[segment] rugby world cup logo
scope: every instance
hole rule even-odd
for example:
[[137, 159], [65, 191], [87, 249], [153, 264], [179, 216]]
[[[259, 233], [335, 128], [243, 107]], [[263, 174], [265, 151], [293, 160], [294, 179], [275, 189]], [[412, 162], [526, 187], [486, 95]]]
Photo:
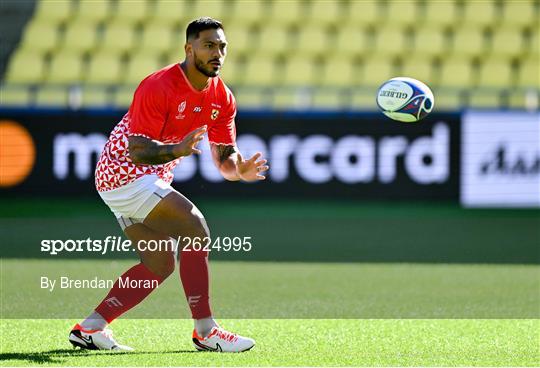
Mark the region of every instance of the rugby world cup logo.
[[186, 102], [184, 99], [178, 106], [178, 113], [179, 113], [176, 117], [176, 119], [184, 119], [185, 117], [185, 115], [183, 113], [186, 107]]

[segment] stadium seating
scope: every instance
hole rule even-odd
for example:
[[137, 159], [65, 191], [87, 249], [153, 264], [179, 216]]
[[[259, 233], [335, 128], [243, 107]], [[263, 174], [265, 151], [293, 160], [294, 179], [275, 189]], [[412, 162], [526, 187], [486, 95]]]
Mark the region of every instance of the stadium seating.
[[[469, 104], [473, 106], [522, 106], [540, 93], [538, 70], [540, 0], [505, 1], [413, 0], [404, 1], [348, 0], [327, 1], [279, 0], [256, 1], [246, 0], [196, 0], [186, 1], [152, 0], [133, 1], [125, 0], [77, 0], [55, 1], [40, 0], [23, 33], [19, 45], [9, 59], [3, 81], [3, 103], [34, 102], [41, 105], [71, 101], [64, 96], [77, 84], [82, 85], [82, 105], [103, 104], [127, 105], [131, 100], [133, 90], [143, 77], [155, 69], [182, 59], [185, 27], [189, 20], [206, 15], [224, 20], [229, 55], [223, 73], [228, 84], [240, 94], [239, 103], [248, 106], [291, 108], [306, 106], [330, 108], [373, 108], [373, 99], [367, 97], [386, 79], [401, 74], [421, 79], [437, 91], [437, 105], [451, 108]], [[65, 93], [58, 92], [64, 86]]]

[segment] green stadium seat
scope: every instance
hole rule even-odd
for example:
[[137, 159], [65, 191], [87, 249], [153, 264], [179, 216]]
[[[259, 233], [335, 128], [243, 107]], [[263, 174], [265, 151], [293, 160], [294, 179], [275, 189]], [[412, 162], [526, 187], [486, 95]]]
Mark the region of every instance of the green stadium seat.
[[334, 45], [329, 47], [336, 53], [345, 57], [362, 56], [371, 53], [374, 42], [368, 30], [359, 27], [355, 25], [348, 25], [339, 28]]
[[444, 90], [434, 89], [433, 91], [435, 98], [434, 111], [453, 111], [461, 109], [463, 104], [463, 100], [460, 91], [455, 89], [451, 90]]
[[270, 22], [277, 25], [289, 25], [298, 23], [302, 19], [304, 18], [307, 13], [304, 2], [300, 0], [271, 0], [271, 9], [269, 21]]
[[69, 91], [67, 89], [60, 86], [50, 86], [44, 85], [39, 88], [36, 94], [35, 104], [38, 106], [51, 107], [64, 107], [68, 105], [68, 96]]
[[346, 108], [348, 104], [346, 100], [340, 90], [324, 89], [317, 89], [313, 91], [312, 100], [312, 108], [326, 110], [342, 110]]
[[394, 28], [384, 28], [384, 27], [376, 32], [375, 41], [375, 51], [378, 56], [383, 56], [410, 55], [412, 48], [412, 43], [407, 41], [406, 33], [402, 29]]
[[262, 54], [274, 56], [277, 54], [284, 54], [293, 49], [292, 36], [285, 27], [273, 26], [267, 26], [262, 29], [259, 35], [258, 40], [256, 47], [257, 53]]
[[163, 66], [159, 64], [156, 56], [152, 56], [147, 54], [137, 54], [132, 56], [130, 61], [127, 65], [124, 81], [127, 85], [137, 85], [146, 77], [150, 74], [158, 70]]
[[228, 44], [227, 48], [229, 53], [233, 53], [236, 55], [247, 53], [253, 49], [255, 45], [255, 36], [251, 30], [246, 27], [239, 26], [235, 24], [231, 24], [230, 26], [226, 26], [225, 33]]
[[424, 15], [422, 23], [423, 23], [432, 27], [438, 27], [443, 28], [455, 25], [455, 24], [459, 17], [458, 8], [454, 0], [432, 0], [426, 2], [426, 6]]
[[476, 26], [476, 27], [491, 26], [497, 22], [498, 18], [497, 8], [494, 0], [483, 0], [481, 1], [468, 1], [464, 2], [464, 9], [462, 21], [465, 24]]
[[418, 56], [411, 58], [405, 58], [403, 67], [400, 74], [402, 75], [420, 80], [429, 85], [433, 84], [433, 66], [430, 58]]
[[188, 12], [188, 8], [189, 2], [185, 1], [180, 1], [160, 0], [156, 2], [154, 11], [153, 13], [152, 22], [163, 27], [173, 27], [183, 22], [189, 18]]
[[320, 27], [324, 27], [330, 25], [336, 25], [342, 22], [343, 18], [343, 3], [340, 1], [313, 1], [310, 5], [308, 16], [308, 21], [315, 25]]
[[257, 24], [261, 23], [266, 19], [269, 12], [269, 4], [263, 1], [241, 0], [236, 0], [233, 5], [230, 15], [230, 23], [225, 24], [226, 29], [228, 30], [229, 25], [239, 25], [248, 26], [252, 24]]
[[502, 29], [495, 32], [492, 39], [491, 48], [491, 53], [498, 56], [509, 57], [514, 57], [522, 55], [524, 52], [524, 40], [523, 35], [521, 31], [517, 29], [509, 28], [511, 29]]
[[454, 58], [452, 59], [445, 59], [441, 69], [440, 75], [436, 76], [437, 80], [436, 84], [444, 87], [467, 88], [473, 85], [473, 72], [470, 60], [466, 58]]
[[174, 36], [171, 28], [154, 23], [151, 23], [145, 27], [144, 31], [142, 34], [140, 42], [138, 42], [136, 46], [140, 53], [157, 56], [158, 55], [170, 51], [174, 45]]
[[139, 0], [135, 1], [131, 0], [116, 0], [116, 6], [113, 18], [114, 22], [126, 24], [130, 25], [134, 25], [138, 23], [144, 23], [148, 20], [150, 12], [150, 8], [149, 4], [147, 0]]
[[32, 21], [32, 22], [37, 23], [44, 23], [57, 26], [61, 23], [69, 20], [73, 13], [73, 8], [74, 2], [70, 1], [49, 1], [41, 0], [37, 1], [36, 8]]
[[119, 57], [116, 55], [108, 53], [94, 54], [90, 62], [85, 82], [88, 84], [101, 84], [110, 85], [119, 83], [121, 81], [123, 72], [123, 66]]
[[317, 72], [317, 66], [314, 61], [302, 56], [297, 57], [291, 57], [287, 59], [282, 76], [280, 84], [294, 86], [308, 86], [312, 85], [319, 75]]
[[512, 83], [512, 73], [511, 66], [509, 61], [489, 59], [482, 65], [480, 70], [479, 77], [478, 85], [481, 87], [506, 88], [510, 87]]
[[297, 45], [294, 50], [300, 54], [308, 56], [313, 55], [321, 55], [327, 53], [330, 43], [330, 39], [328, 34], [324, 28], [315, 26], [305, 26], [300, 29], [297, 40]]
[[385, 20], [385, 24], [391, 25], [393, 27], [401, 27], [413, 25], [417, 23], [419, 18], [419, 11], [420, 9], [418, 1], [414, 0], [408, 0], [404, 1], [392, 1], [388, 2], [386, 15]]
[[279, 88], [274, 90], [272, 101], [272, 105], [273, 109], [281, 110], [300, 109], [305, 109], [310, 107], [311, 103], [311, 94], [308, 88], [287, 88], [283, 89]]
[[363, 0], [361, 1], [353, 1], [349, 2], [349, 6], [346, 10], [347, 17], [346, 15], [345, 21], [350, 24], [356, 26], [363, 26], [361, 27], [377, 25], [383, 20], [380, 4], [382, 2], [375, 0]]
[[28, 49], [18, 49], [10, 59], [6, 73], [6, 80], [10, 83], [39, 83], [43, 81], [45, 76], [44, 61], [41, 53]]
[[501, 99], [500, 92], [493, 90], [472, 90], [469, 97], [468, 104], [466, 104], [470, 107], [477, 108], [487, 108], [496, 107], [501, 104]]
[[254, 86], [269, 86], [273, 84], [279, 74], [277, 66], [273, 58], [269, 57], [250, 57], [247, 61], [245, 72], [245, 83]]
[[32, 22], [27, 25], [24, 31], [20, 47], [28, 49], [34, 52], [47, 52], [57, 50], [59, 36], [58, 27], [53, 24], [36, 23]]
[[56, 84], [74, 84], [80, 83], [83, 77], [83, 63], [81, 54], [67, 50], [66, 51], [55, 54], [51, 61], [47, 76], [47, 83]]
[[539, 64], [540, 66], [540, 61], [537, 54], [537, 58], [531, 58], [523, 59], [519, 65], [517, 82], [517, 86], [522, 87], [533, 88], [540, 89], [540, 71]]
[[191, 19], [195, 19], [204, 16], [208, 16], [217, 19], [221, 21], [225, 21], [230, 14], [230, 2], [221, 0], [205, 0], [203, 1], [196, 1], [192, 2], [192, 7], [188, 9]]
[[115, 91], [113, 99], [113, 103], [115, 107], [126, 109], [130, 106], [133, 99], [134, 91], [135, 93], [136, 86], [122, 86]]
[[94, 24], [90, 23], [71, 23], [64, 33], [63, 39], [61, 43], [61, 49], [73, 52], [77, 52], [81, 53], [88, 52], [92, 50], [96, 47], [97, 34], [96, 29]]
[[460, 56], [480, 56], [487, 52], [486, 47], [486, 42], [484, 34], [481, 28], [474, 27], [472, 28], [459, 28], [455, 30], [452, 43], [452, 54]]
[[238, 88], [233, 91], [236, 99], [238, 108], [241, 110], [246, 109], [253, 109], [270, 108], [270, 97], [266, 91], [258, 89], [246, 88]]
[[0, 89], [0, 106], [14, 106], [12, 107], [21, 106], [29, 106], [31, 102], [31, 94], [29, 88], [25, 87], [17, 86], [3, 85]]
[[107, 27], [103, 38], [100, 43], [100, 49], [111, 53], [118, 54], [130, 51], [134, 49], [137, 43], [135, 31], [132, 26], [122, 23], [110, 23]]
[[82, 100], [81, 102], [83, 107], [100, 107], [111, 106], [112, 104], [111, 96], [109, 92], [106, 88], [98, 87], [88, 87], [88, 86], [82, 89]]
[[72, 24], [82, 24], [95, 25], [108, 20], [112, 14], [112, 1], [108, 0], [99, 0], [97, 1], [79, 1], [76, 11], [70, 22]]
[[360, 68], [352, 59], [340, 57], [336, 57], [325, 61], [323, 66], [319, 81], [321, 86], [326, 87], [346, 87], [354, 85], [360, 76]]
[[387, 58], [382, 58], [378, 55], [369, 59], [364, 62], [362, 70], [362, 74], [361, 85], [366, 86], [379, 86], [385, 81], [393, 77], [396, 77], [395, 73], [394, 68], [391, 61]]
[[532, 27], [535, 23], [538, 24], [538, 13], [535, 8], [535, 5], [533, 1], [505, 1], [501, 3], [503, 7], [502, 16], [502, 24], [505, 28], [509, 26], [512, 27]]
[[414, 56], [422, 56], [429, 57], [446, 55], [449, 51], [449, 46], [446, 41], [443, 29], [432, 27], [421, 27], [423, 28], [416, 29], [414, 33]]

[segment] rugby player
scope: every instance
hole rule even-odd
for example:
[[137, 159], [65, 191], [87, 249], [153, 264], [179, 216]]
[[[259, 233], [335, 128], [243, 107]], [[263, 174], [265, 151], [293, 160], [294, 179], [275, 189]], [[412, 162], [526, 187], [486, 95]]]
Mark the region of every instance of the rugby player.
[[[235, 127], [236, 103], [233, 95], [219, 76], [227, 51], [227, 43], [222, 24], [215, 19], [204, 17], [190, 22], [186, 31], [185, 58], [183, 62], [168, 66], [146, 77], [137, 88], [129, 110], [112, 131], [97, 164], [95, 178], [98, 193], [114, 214], [127, 237], [136, 245], [140, 241], [176, 239], [180, 237], [203, 238], [210, 236], [205, 219], [195, 205], [171, 186], [173, 170], [183, 157], [202, 152], [196, 146], [208, 134], [213, 160], [225, 180], [250, 182], [264, 180], [268, 166], [259, 152], [249, 159], [244, 159], [235, 144], [236, 132]], [[209, 295], [208, 251], [182, 251], [179, 246], [179, 271], [184, 291], [194, 322], [192, 340], [196, 349], [223, 352], [239, 352], [251, 349], [255, 344], [254, 340], [224, 330], [214, 320], [210, 306]], [[118, 279], [108, 294], [86, 319], [74, 326], [68, 338], [73, 345], [86, 349], [134, 350], [116, 342], [107, 326], [114, 320], [138, 304], [150, 294], [156, 287], [122, 288]], [[139, 281], [139, 285], [159, 285], [174, 271], [176, 260], [173, 250], [147, 251], [137, 250], [140, 262], [125, 272], [120, 278]]]

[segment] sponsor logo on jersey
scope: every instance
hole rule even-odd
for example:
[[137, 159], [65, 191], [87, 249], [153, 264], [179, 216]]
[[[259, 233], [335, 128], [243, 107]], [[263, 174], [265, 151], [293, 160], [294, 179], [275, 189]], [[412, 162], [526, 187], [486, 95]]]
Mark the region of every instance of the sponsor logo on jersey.
[[202, 107], [198, 106], [196, 106], [193, 110], [194, 113], [200, 113], [202, 111]]

